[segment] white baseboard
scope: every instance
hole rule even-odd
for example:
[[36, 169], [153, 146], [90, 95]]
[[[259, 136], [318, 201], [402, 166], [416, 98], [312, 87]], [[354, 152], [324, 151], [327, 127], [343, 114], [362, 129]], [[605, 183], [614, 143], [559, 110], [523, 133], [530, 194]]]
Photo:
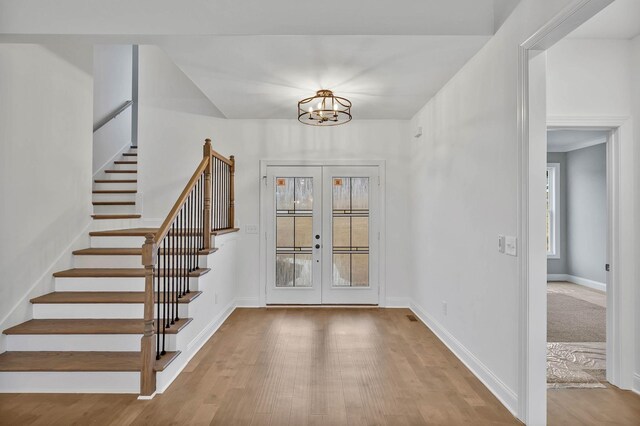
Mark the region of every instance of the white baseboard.
[[606, 284], [599, 282], [576, 276], [568, 274], [547, 274], [547, 281], [565, 281], [584, 286], [586, 287], [604, 292], [606, 292]]
[[410, 305], [409, 298], [403, 297], [387, 297], [386, 299], [386, 303], [385, 308], [409, 308]]
[[640, 373], [635, 373], [633, 379], [632, 391], [639, 395], [640, 395]]
[[547, 274], [547, 281], [550, 282], [559, 282], [568, 281], [569, 277], [567, 274]]
[[410, 302], [410, 308], [414, 313], [453, 353], [494, 395], [514, 416], [517, 416], [518, 399], [517, 394], [504, 383], [485, 365], [470, 351], [422, 308], [414, 302]]

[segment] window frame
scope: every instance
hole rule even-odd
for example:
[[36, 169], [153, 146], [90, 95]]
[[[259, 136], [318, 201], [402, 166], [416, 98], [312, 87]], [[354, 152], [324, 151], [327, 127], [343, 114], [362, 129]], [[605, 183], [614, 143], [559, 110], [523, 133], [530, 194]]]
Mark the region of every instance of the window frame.
[[560, 194], [560, 163], [547, 163], [547, 172], [549, 175], [549, 192], [550, 206], [547, 208], [550, 215], [550, 228], [549, 232], [550, 236], [550, 247], [547, 251], [547, 259], [560, 259], [560, 219], [561, 215]]

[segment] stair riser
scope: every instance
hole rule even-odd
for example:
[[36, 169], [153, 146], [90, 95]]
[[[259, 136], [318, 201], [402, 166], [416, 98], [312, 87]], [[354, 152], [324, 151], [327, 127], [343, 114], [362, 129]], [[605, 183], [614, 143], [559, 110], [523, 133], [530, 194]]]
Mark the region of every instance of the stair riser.
[[[142, 267], [141, 256], [129, 255], [116, 256], [104, 255], [78, 255], [74, 257], [74, 267], [79, 268], [138, 268]], [[199, 256], [199, 265], [202, 269], [207, 267], [207, 256]], [[173, 265], [173, 262], [169, 261], [169, 266]]]
[[[114, 291], [118, 292], [127, 291], [145, 291], [145, 278], [55, 278], [55, 291]], [[198, 290], [198, 277], [190, 277], [189, 288], [192, 290]]]
[[[100, 231], [113, 229], [128, 228], [134, 228], [140, 226], [140, 218], [136, 219], [131, 219], [111, 220], [94, 220], [92, 223], [92, 230], [96, 231]], [[142, 246], [137, 246], [139, 249]]]
[[1, 372], [0, 377], [0, 393], [127, 393], [138, 394], [140, 387], [140, 376], [138, 372]]
[[[137, 164], [115, 164], [115, 162], [111, 168], [110, 166], [110, 169], [117, 170], [137, 170]], [[123, 157], [123, 161], [136, 161], [134, 160], [129, 160]]]
[[[71, 304], [33, 304], [33, 314], [35, 319], [101, 319], [105, 318], [116, 319], [131, 319], [142, 318], [144, 315], [144, 305], [131, 303], [125, 304], [82, 304], [75, 303]], [[185, 318], [189, 317], [189, 304], [178, 304], [178, 313], [181, 318]], [[157, 312], [157, 304], [154, 309], [154, 313]]]
[[113, 182], [103, 183], [105, 182], [96, 183], [94, 182], [93, 190], [133, 190], [137, 189], [137, 182], [125, 183]]
[[[128, 351], [140, 351], [142, 334], [111, 335], [103, 334], [85, 335], [11, 335], [7, 336], [7, 351], [113, 351], [117, 352]], [[177, 335], [166, 335], [165, 350], [174, 351], [177, 345]]]
[[[137, 213], [135, 205], [94, 205], [93, 208], [94, 214], [135, 214]], [[123, 201], [122, 199], [117, 201]]]
[[[110, 168], [104, 171], [104, 176], [110, 176], [108, 175], [117, 176], [121, 177], [111, 177], [117, 179], [134, 179], [137, 174], [137, 169], [118, 169], [114, 163]], [[120, 173], [120, 170], [125, 171]]]
[[48, 335], [9, 335], [6, 340], [8, 351], [140, 351], [140, 339], [142, 335], [131, 334], [123, 335]]
[[96, 248], [140, 248], [144, 245], [145, 237], [141, 236], [137, 237], [117, 237], [91, 236], [91, 247]]
[[117, 193], [113, 194], [109, 193], [92, 193], [92, 201], [129, 201], [136, 202], [136, 193]]

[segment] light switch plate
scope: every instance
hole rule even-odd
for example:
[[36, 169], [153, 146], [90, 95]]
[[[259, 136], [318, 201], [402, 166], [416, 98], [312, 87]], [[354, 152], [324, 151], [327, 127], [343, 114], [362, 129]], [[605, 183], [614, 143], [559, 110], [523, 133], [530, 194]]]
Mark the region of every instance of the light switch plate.
[[245, 225], [245, 232], [248, 234], [258, 234], [259, 232], [259, 226], [254, 224], [255, 225]]
[[499, 253], [505, 253], [505, 236], [503, 235], [498, 235], [498, 249]]
[[514, 236], [506, 236], [505, 239], [505, 253], [508, 255], [513, 256], [517, 256], [517, 238]]

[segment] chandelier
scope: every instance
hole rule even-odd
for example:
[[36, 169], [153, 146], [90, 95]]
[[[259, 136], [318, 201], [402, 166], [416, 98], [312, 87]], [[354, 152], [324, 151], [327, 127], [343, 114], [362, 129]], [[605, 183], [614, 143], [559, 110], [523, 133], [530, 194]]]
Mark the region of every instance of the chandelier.
[[298, 102], [298, 119], [302, 124], [321, 126], [332, 126], [347, 123], [352, 119], [351, 110], [352, 103], [346, 98], [335, 96], [331, 90], [318, 90], [315, 96], [304, 99]]

